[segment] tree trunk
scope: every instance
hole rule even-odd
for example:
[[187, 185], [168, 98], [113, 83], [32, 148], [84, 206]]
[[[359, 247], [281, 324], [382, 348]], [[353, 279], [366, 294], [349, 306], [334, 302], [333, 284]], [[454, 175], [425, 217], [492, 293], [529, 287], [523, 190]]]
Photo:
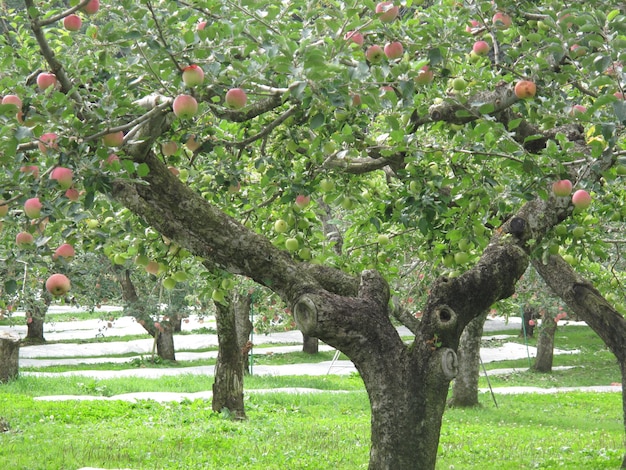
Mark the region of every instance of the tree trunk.
[[488, 312], [486, 311], [471, 321], [465, 328], [461, 336], [458, 351], [458, 366], [459, 370], [453, 384], [453, 393], [451, 398], [448, 403], [450, 407], [471, 407], [479, 405], [478, 396], [478, 383], [480, 372], [480, 350], [484, 324]]
[[303, 334], [303, 345], [302, 352], [309, 354], [317, 354], [319, 351], [319, 339]]
[[41, 314], [39, 310], [35, 311], [31, 310], [32, 311], [27, 312], [27, 333], [24, 341], [29, 344], [40, 343], [45, 342], [44, 333], [45, 313]]
[[176, 361], [175, 354], [174, 342], [173, 333], [173, 328], [168, 324], [164, 324], [156, 333], [157, 354], [160, 358], [165, 360]]
[[212, 409], [217, 412], [222, 412], [225, 408], [238, 419], [246, 419], [243, 397], [243, 359], [242, 350], [239, 344], [237, 332], [234, 301], [228, 296], [225, 304], [215, 301], [217, 331], [219, 348], [215, 369], [215, 375], [213, 387]]
[[172, 324], [172, 328], [174, 333], [178, 333], [181, 332], [182, 328], [182, 321], [183, 315], [179, 314], [175, 314], [171, 319], [170, 317], [170, 323]]
[[246, 374], [249, 372], [249, 354], [253, 346], [251, 341], [249, 341], [250, 335], [253, 329], [253, 325], [250, 319], [250, 310], [252, 302], [252, 296], [248, 294], [242, 295], [234, 289], [233, 298], [233, 304], [235, 320], [235, 324], [237, 337], [237, 344], [242, 356], [242, 365], [243, 373]]
[[525, 337], [532, 338], [534, 335], [535, 321], [539, 318], [538, 312], [536, 307], [528, 303], [523, 306], [523, 316], [522, 321], [523, 323], [520, 330], [519, 337]]
[[[604, 342], [609, 349], [616, 357], [622, 373], [622, 393], [624, 429], [626, 434], [626, 397], [623, 390], [626, 385], [626, 319], [608, 303], [589, 281], [576, 273], [562, 257], [553, 255], [548, 258], [545, 263], [540, 260], [532, 260], [535, 268], [553, 291], [564, 300], [570, 310], [581, 318]], [[622, 468], [626, 468], [626, 452], [622, 464]]]
[[546, 311], [542, 320], [542, 324], [537, 343], [537, 354], [532, 369], [538, 372], [548, 373], [552, 371], [553, 360], [554, 340], [557, 324], [554, 317]]
[[19, 370], [19, 355], [20, 337], [8, 332], [0, 331], [0, 383], [9, 381], [17, 377]]

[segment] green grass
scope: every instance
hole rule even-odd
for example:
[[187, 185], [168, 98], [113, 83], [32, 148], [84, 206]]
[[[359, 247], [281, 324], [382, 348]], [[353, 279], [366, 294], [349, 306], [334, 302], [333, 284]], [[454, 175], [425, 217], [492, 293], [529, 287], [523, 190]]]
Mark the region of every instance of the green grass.
[[[0, 464], [3, 468], [37, 470], [42, 469], [74, 469], [83, 466], [100, 466], [108, 468], [158, 469], [287, 469], [358, 469], [367, 467], [369, 440], [369, 405], [362, 387], [350, 393], [334, 394], [291, 395], [282, 393], [250, 394], [246, 400], [248, 421], [236, 422], [212, 411], [209, 401], [200, 400], [163, 404], [145, 400], [134, 404], [123, 402], [53, 402], [33, 401], [32, 396], [0, 390], [0, 409], [11, 431], [0, 435]], [[437, 469], [529, 469], [533, 468], [612, 469], [619, 467], [623, 450], [623, 427], [619, 394], [566, 393], [555, 396], [500, 396], [499, 409], [490, 404], [488, 396], [482, 394], [483, 407], [476, 409], [446, 411], [441, 437]], [[277, 380], [302, 381], [307, 378], [297, 377]]]

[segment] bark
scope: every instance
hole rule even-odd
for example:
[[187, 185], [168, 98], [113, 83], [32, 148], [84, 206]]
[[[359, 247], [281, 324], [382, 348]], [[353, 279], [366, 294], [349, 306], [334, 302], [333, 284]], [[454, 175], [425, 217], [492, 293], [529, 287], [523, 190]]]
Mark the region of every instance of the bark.
[[42, 289], [43, 296], [43, 300], [35, 299], [29, 299], [26, 303], [27, 333], [24, 342], [30, 344], [43, 343], [45, 342], [44, 331], [45, 317], [49, 306], [51, 302], [51, 296], [45, 289]]
[[[607, 347], [617, 358], [622, 374], [622, 388], [626, 382], [626, 319], [610, 305], [588, 280], [577, 274], [561, 256], [553, 255], [548, 258], [545, 263], [540, 260], [533, 260], [533, 265], [548, 285], [566, 304], [569, 310], [579, 316], [604, 342]], [[622, 392], [624, 429], [626, 434], [626, 395]], [[626, 468], [626, 451], [625, 453], [622, 468]]]
[[228, 297], [225, 304], [215, 302], [216, 314], [215, 312], [219, 349], [215, 368], [213, 388], [212, 409], [217, 412], [221, 412], [225, 409], [238, 419], [246, 419], [243, 397], [243, 356], [238, 340], [234, 303]]
[[162, 324], [160, 330], [155, 333], [156, 337], [157, 351], [157, 355], [162, 359], [172, 361], [176, 361], [175, 352], [173, 333], [173, 327], [168, 324]]
[[302, 352], [309, 354], [317, 354], [319, 351], [319, 339], [303, 334], [303, 343]]
[[554, 339], [557, 327], [557, 323], [554, 321], [554, 317], [550, 315], [546, 312], [543, 319], [539, 336], [537, 343], [537, 354], [532, 369], [538, 372], [548, 373], [552, 371], [554, 343]]
[[0, 331], [0, 383], [5, 382], [17, 378], [19, 371], [19, 354], [20, 340], [19, 336], [6, 332]]
[[253, 346], [251, 341], [249, 341], [250, 335], [253, 329], [253, 325], [250, 319], [250, 310], [252, 302], [252, 296], [247, 294], [243, 295], [236, 291], [234, 291], [233, 298], [233, 306], [235, 310], [235, 324], [237, 335], [237, 344], [242, 356], [242, 366], [244, 374], [248, 373], [249, 369], [249, 354]]
[[519, 337], [525, 337], [532, 338], [534, 335], [534, 331], [535, 327], [533, 322], [533, 324], [529, 323], [532, 319], [534, 321], [539, 318], [538, 312], [536, 307], [528, 303], [523, 306], [523, 317], [522, 319], [523, 323], [520, 329]]
[[480, 354], [481, 342], [485, 321], [488, 311], [485, 312], [471, 321], [465, 328], [461, 336], [458, 351], [458, 373], [454, 381], [452, 396], [448, 404], [452, 407], [471, 407], [479, 405], [478, 396], [478, 383], [480, 372]]

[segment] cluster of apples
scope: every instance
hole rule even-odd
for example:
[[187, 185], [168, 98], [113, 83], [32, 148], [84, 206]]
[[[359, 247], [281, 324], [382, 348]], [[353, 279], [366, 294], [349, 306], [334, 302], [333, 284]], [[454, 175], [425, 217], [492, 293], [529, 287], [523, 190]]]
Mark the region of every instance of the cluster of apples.
[[[489, 43], [483, 40], [477, 40], [474, 44], [470, 53], [470, 60], [475, 61], [484, 56], [488, 55], [490, 48]], [[503, 12], [496, 12], [492, 18], [492, 23], [495, 28], [502, 30], [508, 29], [512, 24], [512, 18], [507, 14]], [[469, 25], [465, 28], [467, 32], [474, 33], [481, 28], [481, 23], [476, 20], [471, 20]]]
[[590, 206], [592, 200], [590, 194], [586, 190], [580, 189], [576, 191], [572, 194], [573, 185], [570, 180], [565, 179], [554, 182], [552, 186], [552, 190], [555, 196], [560, 197], [569, 197], [572, 193], [571, 199], [573, 206], [580, 210], [584, 210]]
[[[79, 31], [82, 25], [82, 21], [81, 17], [75, 14], [70, 14], [63, 19], [63, 26], [69, 31]], [[100, 5], [100, 0], [90, 0], [86, 5], [81, 8], [81, 11], [88, 15], [92, 15], [98, 12]]]
[[[180, 94], [174, 100], [172, 107], [174, 114], [181, 119], [189, 119], [196, 115], [198, 111], [198, 102], [191, 94]], [[191, 88], [199, 86], [204, 82], [204, 72], [202, 68], [196, 64], [192, 64], [183, 68], [182, 73], [182, 79], [187, 87]], [[247, 94], [242, 88], [232, 88], [227, 91], [224, 100], [225, 104], [228, 108], [236, 110], [244, 107], [247, 102]]]

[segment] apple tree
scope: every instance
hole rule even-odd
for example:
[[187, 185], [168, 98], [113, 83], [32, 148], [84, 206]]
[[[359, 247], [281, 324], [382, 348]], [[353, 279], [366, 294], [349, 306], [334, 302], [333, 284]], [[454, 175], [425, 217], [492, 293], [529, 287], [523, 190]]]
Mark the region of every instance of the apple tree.
[[[278, 3], [197, 1], [101, 2], [60, 3], [24, 1], [24, 8], [12, 11], [2, 39], [0, 161], [5, 169], [2, 199], [19, 206], [35, 196], [43, 201], [42, 215], [72, 224], [89, 212], [102, 194], [134, 213], [143, 223], [197, 257], [211, 271], [244, 276], [276, 293], [289, 307], [300, 330], [341, 350], [354, 362], [364, 381], [371, 404], [370, 469], [434, 468], [447, 390], [457, 371], [457, 350], [463, 329], [498, 301], [513, 295], [517, 281], [532, 261], [545, 279], [573, 282], [550, 285], [565, 299], [604, 319], [593, 324], [600, 330], [623, 331], [624, 318], [562, 259], [583, 260], [605, 256], [595, 243], [569, 243], [569, 232], [591, 215], [588, 232], [607, 230], [604, 220], [620, 225], [624, 218], [616, 197], [623, 185], [625, 103], [623, 70], [626, 16], [620, 1], [580, 2], [567, 8], [558, 2], [458, 1], [392, 2], [295, 1]], [[405, 266], [430, 266], [425, 300], [419, 322], [400, 301]], [[85, 192], [73, 216], [46, 177], [59, 167], [72, 170], [74, 189]], [[408, 346], [399, 336], [391, 317], [399, 318], [415, 335]]]

